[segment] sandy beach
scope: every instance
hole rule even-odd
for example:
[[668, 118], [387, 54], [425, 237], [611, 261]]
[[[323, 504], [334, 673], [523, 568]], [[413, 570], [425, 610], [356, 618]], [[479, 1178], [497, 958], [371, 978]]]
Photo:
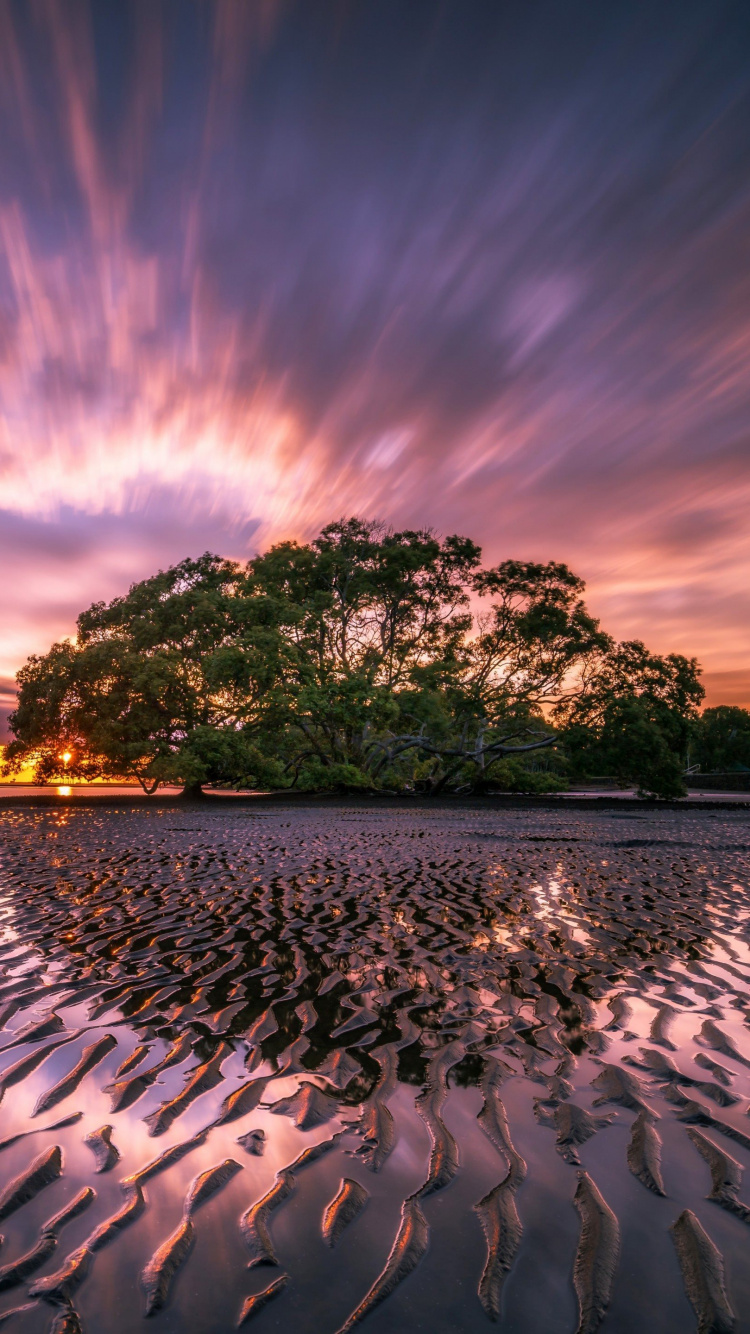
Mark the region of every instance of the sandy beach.
[[145, 1328], [208, 1334], [242, 1328], [333, 1334], [363, 1325], [374, 1334], [414, 1329], [469, 1334], [495, 1327], [518, 1334], [720, 1331], [750, 1331], [750, 1197], [742, 1173], [750, 1164], [750, 815], [742, 809], [390, 809], [312, 804], [294, 807], [10, 808], [0, 811], [0, 1320], [14, 1330], [125, 1334]]

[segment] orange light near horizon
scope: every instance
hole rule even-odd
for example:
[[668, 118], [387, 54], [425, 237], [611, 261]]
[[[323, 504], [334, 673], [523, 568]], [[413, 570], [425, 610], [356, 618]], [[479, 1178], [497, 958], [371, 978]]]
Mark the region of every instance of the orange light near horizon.
[[66, 750], [61, 756], [61, 757], [66, 767], [69, 762], [72, 758], [72, 753]]

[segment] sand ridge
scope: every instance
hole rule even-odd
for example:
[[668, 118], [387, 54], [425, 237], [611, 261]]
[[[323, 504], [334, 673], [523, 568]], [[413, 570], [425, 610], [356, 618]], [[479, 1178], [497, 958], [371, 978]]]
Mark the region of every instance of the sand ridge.
[[[166, 1329], [289, 1328], [333, 1334], [364, 1322], [377, 1334], [420, 1316], [434, 1329], [470, 1334], [494, 1323], [530, 1334], [636, 1326], [646, 1293], [660, 1294], [659, 1329], [750, 1329], [750, 1294], [744, 1261], [750, 1210], [741, 1197], [743, 1167], [750, 1165], [750, 821], [744, 812], [381, 811], [344, 807], [315, 810], [11, 810], [0, 815], [0, 1202], [8, 1221], [0, 1316], [25, 1302], [18, 1327], [135, 1331], [147, 1315]], [[545, 1312], [529, 1274], [535, 1263], [561, 1295]], [[113, 1271], [128, 1291], [142, 1274], [142, 1302], [112, 1303]], [[64, 1220], [72, 1250], [46, 1273]], [[61, 1119], [41, 1127], [30, 1118], [59, 1105]], [[93, 1228], [70, 1205], [77, 1198], [91, 1206]], [[104, 1281], [99, 1251], [113, 1255]]]

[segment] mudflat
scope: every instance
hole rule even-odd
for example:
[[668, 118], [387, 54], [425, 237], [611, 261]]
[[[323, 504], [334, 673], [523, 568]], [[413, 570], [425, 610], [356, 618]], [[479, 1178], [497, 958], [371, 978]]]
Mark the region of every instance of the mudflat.
[[146, 1328], [207, 1334], [236, 1329], [327, 1334], [363, 1327], [375, 1334], [424, 1329], [434, 1334], [474, 1334], [494, 1327], [520, 1334], [750, 1331], [750, 1195], [742, 1174], [750, 1165], [750, 818], [746, 811], [381, 809], [342, 805], [316, 808], [5, 809], [0, 816], [0, 1322], [15, 1330], [124, 1334]]

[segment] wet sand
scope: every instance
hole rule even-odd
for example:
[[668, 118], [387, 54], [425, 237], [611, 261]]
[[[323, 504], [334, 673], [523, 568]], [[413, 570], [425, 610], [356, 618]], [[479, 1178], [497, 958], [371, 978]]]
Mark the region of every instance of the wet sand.
[[516, 1334], [750, 1331], [750, 1116], [750, 816], [743, 810], [386, 808], [292, 807], [5, 808], [0, 819], [0, 1329], [121, 1334], [143, 1329], [208, 1334], [240, 1328], [266, 1331], [467, 1334], [497, 1328]]

